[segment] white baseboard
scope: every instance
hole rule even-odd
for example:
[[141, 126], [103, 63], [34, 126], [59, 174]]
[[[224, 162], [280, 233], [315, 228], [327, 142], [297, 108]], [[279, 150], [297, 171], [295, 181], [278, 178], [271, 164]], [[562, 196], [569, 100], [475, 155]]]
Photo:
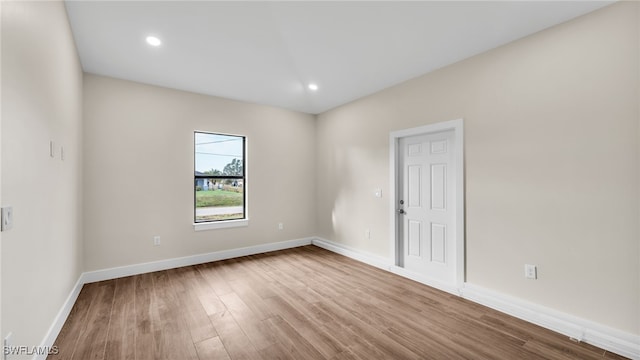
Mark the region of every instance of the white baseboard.
[[413, 280], [464, 298], [559, 333], [578, 340], [633, 359], [640, 360], [640, 336], [627, 333], [578, 317], [517, 298], [504, 295], [466, 282], [462, 288], [453, 287], [416, 274], [394, 265], [391, 259], [365, 253], [361, 251], [326, 239], [317, 238], [312, 241], [314, 245]]
[[152, 272], [193, 265], [251, 255], [297, 247], [312, 244], [312, 238], [299, 239], [259, 245], [195, 255], [132, 265], [87, 272], [82, 274], [82, 283], [89, 283], [106, 280]]
[[[245, 256], [298, 247], [312, 244], [313, 238], [299, 239], [259, 245], [248, 247], [215, 252], [152, 262], [94, 271], [82, 273], [70, 293], [54, 320], [45, 337], [41, 344], [41, 348], [51, 348], [60, 332], [72, 309], [84, 284], [156, 271], [165, 270], [179, 267], [199, 264]], [[47, 354], [42, 355], [34, 355], [33, 360], [46, 360]]]
[[[83, 276], [80, 276], [76, 282], [70, 293], [57, 314], [44, 339], [39, 349], [51, 348], [69, 315], [75, 303], [84, 284], [81, 281]], [[35, 354], [33, 359], [44, 360], [47, 358], [47, 354]]]
[[317, 237], [312, 240], [312, 244], [330, 251], [337, 253], [364, 263], [384, 270], [389, 270], [390, 259], [372, 254], [366, 253], [338, 243], [318, 237]]
[[458, 287], [450, 285], [422, 275], [409, 271], [404, 268], [395, 265], [393, 266], [389, 266], [388, 271], [398, 275], [426, 285], [437, 289], [457, 296], [461, 296], [461, 293]]
[[461, 295], [467, 299], [529, 322], [554, 331], [572, 338], [633, 359], [640, 359], [640, 336], [628, 333], [556, 310], [480, 287], [466, 282]]

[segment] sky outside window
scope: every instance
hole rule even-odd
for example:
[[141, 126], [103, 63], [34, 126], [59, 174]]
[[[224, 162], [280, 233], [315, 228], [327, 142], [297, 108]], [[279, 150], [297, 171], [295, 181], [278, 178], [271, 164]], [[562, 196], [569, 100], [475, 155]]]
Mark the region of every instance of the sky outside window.
[[195, 132], [195, 171], [203, 173], [214, 169], [223, 171], [224, 167], [235, 159], [241, 161], [243, 158], [243, 138], [238, 136], [202, 133]]

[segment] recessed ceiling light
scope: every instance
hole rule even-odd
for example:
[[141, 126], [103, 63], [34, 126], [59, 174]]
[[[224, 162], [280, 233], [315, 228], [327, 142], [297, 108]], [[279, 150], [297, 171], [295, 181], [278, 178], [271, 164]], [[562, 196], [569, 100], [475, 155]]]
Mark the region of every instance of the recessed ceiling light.
[[318, 89], [318, 85], [314, 83], [310, 83], [309, 85], [308, 83], [308, 89], [312, 91], [317, 91]]
[[146, 38], [146, 42], [150, 45], [156, 47], [160, 46], [162, 43], [160, 39], [154, 36], [147, 36]]

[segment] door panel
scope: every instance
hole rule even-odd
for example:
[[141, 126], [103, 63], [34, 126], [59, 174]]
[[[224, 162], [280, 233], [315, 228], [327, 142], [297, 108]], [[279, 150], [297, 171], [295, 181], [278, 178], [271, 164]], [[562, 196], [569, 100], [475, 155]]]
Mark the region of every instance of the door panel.
[[404, 203], [398, 205], [400, 218], [398, 222], [402, 239], [402, 258], [400, 262], [407, 270], [444, 282], [455, 283], [455, 235], [453, 231], [455, 222], [454, 196], [451, 191], [455, 188], [451, 181], [456, 178], [453, 153], [454, 146], [453, 130], [439, 133], [420, 135], [401, 138], [399, 142], [399, 197]]
[[434, 210], [446, 211], [446, 178], [447, 164], [432, 164], [431, 167], [431, 209]]
[[418, 165], [409, 165], [407, 171], [408, 169], [408, 180], [407, 185], [408, 187], [406, 204], [407, 203], [409, 207], [420, 208], [422, 205], [422, 188], [423, 184], [422, 177], [422, 166]]
[[421, 222], [413, 220], [408, 220], [408, 256], [421, 257], [421, 245], [422, 241], [421, 230]]
[[440, 263], [445, 265], [446, 261], [446, 225], [443, 224], [431, 223], [431, 261]]

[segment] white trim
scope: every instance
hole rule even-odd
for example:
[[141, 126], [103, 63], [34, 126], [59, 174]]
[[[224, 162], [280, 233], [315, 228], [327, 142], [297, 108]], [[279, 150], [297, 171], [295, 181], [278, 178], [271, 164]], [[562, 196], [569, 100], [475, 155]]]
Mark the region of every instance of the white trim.
[[446, 284], [440, 283], [393, 265], [392, 259], [366, 253], [354, 248], [321, 238], [315, 238], [312, 244], [367, 264], [461, 297], [474, 302], [491, 308], [575, 339], [632, 359], [640, 360], [640, 336], [628, 333], [588, 320], [514, 297], [502, 294], [468, 283], [459, 288]]
[[455, 148], [455, 200], [456, 207], [455, 214], [456, 261], [455, 276], [455, 284], [442, 284], [447, 288], [451, 289], [463, 287], [465, 277], [465, 236], [464, 231], [465, 227], [464, 176], [464, 119], [456, 119], [403, 130], [394, 131], [389, 134], [390, 178], [390, 210], [389, 214], [390, 224], [391, 253], [394, 267], [398, 268], [400, 254], [397, 253], [398, 229], [396, 207], [398, 199], [397, 189], [398, 177], [398, 145], [400, 138], [416, 135], [440, 132], [450, 130], [454, 130]]
[[[222, 133], [202, 130], [194, 130], [193, 136], [194, 146], [194, 155], [193, 162], [195, 171], [195, 134], [199, 132], [209, 134], [240, 137], [244, 138], [244, 152], [243, 156], [244, 168], [243, 167], [244, 175], [243, 183], [244, 203], [244, 219], [232, 220], [225, 220], [213, 222], [193, 223], [193, 227], [194, 231], [202, 231], [228, 228], [245, 227], [249, 225], [249, 191], [248, 182], [250, 166], [248, 165], [249, 139], [249, 135], [242, 135], [226, 133]], [[195, 210], [195, 196], [193, 205]]]
[[83, 282], [88, 283], [118, 278], [128, 276], [152, 272], [193, 265], [228, 259], [244, 256], [264, 253], [291, 248], [308, 245], [312, 244], [312, 238], [299, 239], [266, 244], [263, 244], [247, 247], [220, 251], [183, 257], [125, 266], [86, 272], [82, 274]]
[[462, 294], [464, 298], [551, 330], [575, 339], [633, 359], [640, 359], [640, 336], [628, 333], [588, 320], [514, 297], [500, 293], [465, 282]]
[[388, 267], [388, 271], [389, 271], [395, 274], [412, 280], [448, 293], [458, 296], [461, 296], [461, 292], [457, 287], [447, 283], [439, 281], [435, 279], [420, 274], [415, 272], [410, 271], [405, 268], [393, 265]]
[[[48, 330], [44, 339], [41, 344], [40, 349], [48, 347], [52, 347], [54, 343], [69, 315], [75, 303], [84, 284], [82, 281], [82, 274], [78, 279], [64, 303], [54, 319], [53, 323]], [[45, 360], [48, 354], [36, 354], [33, 359], [41, 360]]]
[[228, 220], [212, 222], [194, 223], [193, 224], [194, 231], [202, 231], [209, 230], [226, 228], [245, 227], [249, 225], [249, 220], [247, 217], [246, 219], [232, 220]]
[[320, 237], [317, 237], [312, 240], [312, 244], [333, 252], [356, 260], [375, 267], [388, 271], [391, 263], [390, 259], [376, 255], [367, 253]]

